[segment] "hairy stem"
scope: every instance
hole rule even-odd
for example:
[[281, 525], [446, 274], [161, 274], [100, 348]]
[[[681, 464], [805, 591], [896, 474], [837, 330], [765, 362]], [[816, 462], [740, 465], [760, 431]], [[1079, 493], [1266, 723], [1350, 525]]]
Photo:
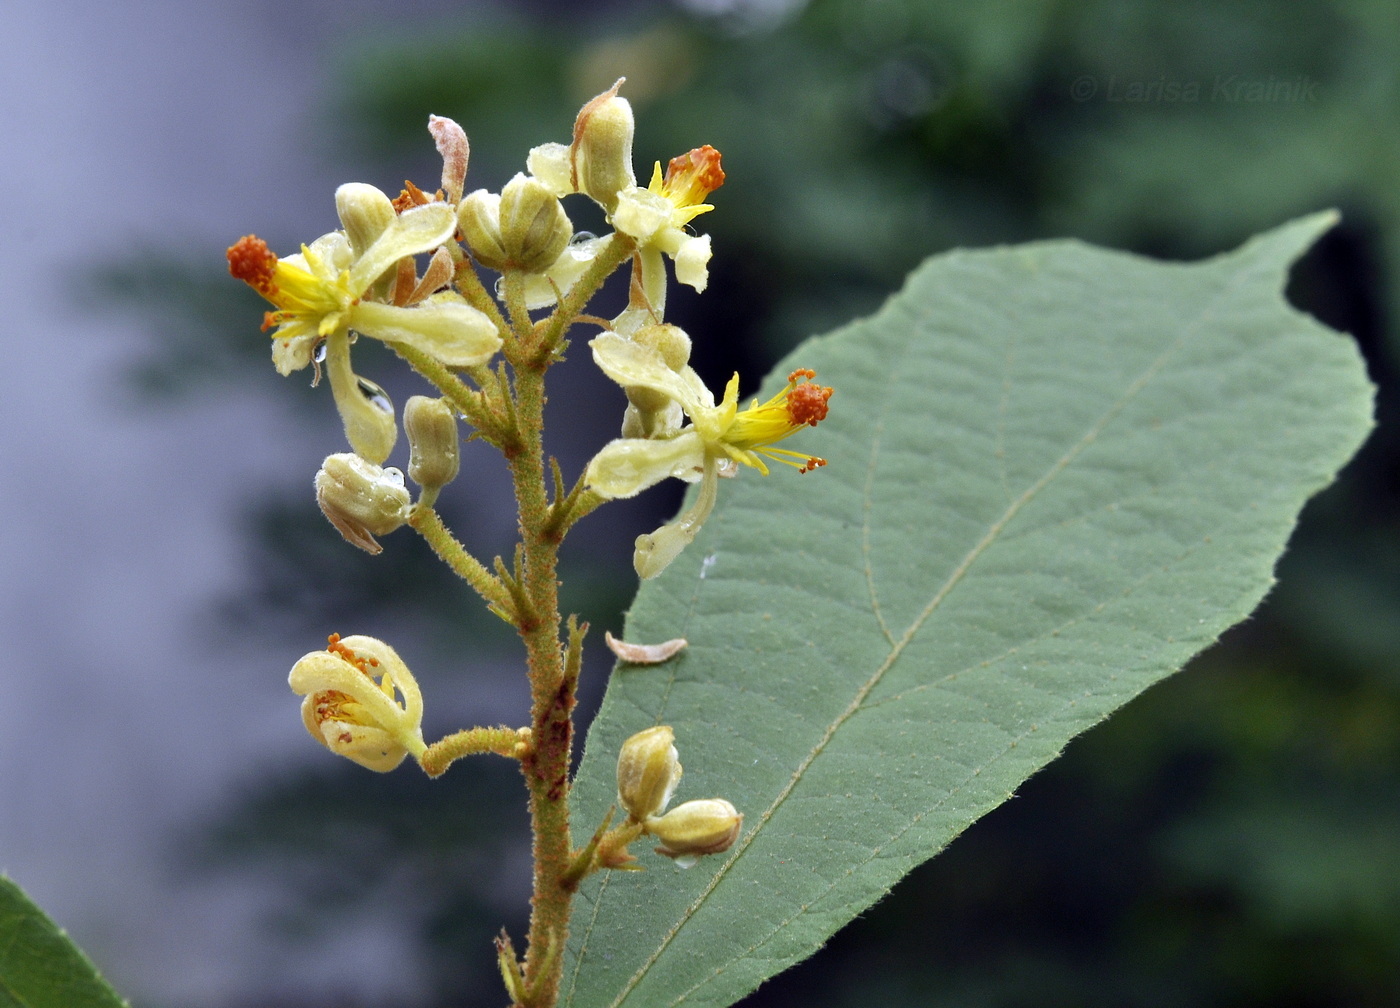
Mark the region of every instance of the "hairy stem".
[[493, 609], [508, 619], [514, 615], [514, 606], [507, 588], [454, 538], [433, 508], [419, 506], [411, 515], [409, 524], [420, 533], [439, 557], [477, 592]]
[[564, 882], [572, 861], [568, 801], [575, 685], [565, 666], [558, 601], [557, 556], [560, 537], [550, 531], [550, 512], [542, 440], [545, 366], [516, 365], [516, 404], [524, 445], [509, 461], [519, 505], [523, 547], [522, 590], [531, 603], [532, 618], [521, 620], [517, 626], [526, 648], [532, 699], [531, 721], [533, 749], [520, 761], [527, 784], [533, 832], [534, 888], [525, 967], [526, 1008], [544, 1008], [555, 1004], [562, 967], [560, 949], [566, 937], [572, 889]]

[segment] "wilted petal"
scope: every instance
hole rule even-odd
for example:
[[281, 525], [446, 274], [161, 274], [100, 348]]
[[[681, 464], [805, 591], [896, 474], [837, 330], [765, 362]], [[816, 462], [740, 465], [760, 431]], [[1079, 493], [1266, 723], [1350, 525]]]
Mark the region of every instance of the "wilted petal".
[[696, 237], [686, 237], [674, 254], [675, 275], [678, 282], [691, 286], [698, 292], [704, 292], [708, 281], [708, 263], [711, 257], [711, 237], [708, 234]]

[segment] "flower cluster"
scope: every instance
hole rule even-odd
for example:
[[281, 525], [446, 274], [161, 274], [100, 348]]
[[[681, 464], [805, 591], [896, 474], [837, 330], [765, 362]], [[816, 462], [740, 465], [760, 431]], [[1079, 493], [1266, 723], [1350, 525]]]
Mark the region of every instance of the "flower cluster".
[[[432, 116], [428, 128], [442, 159], [441, 185], [430, 191], [409, 182], [395, 198], [363, 182], [341, 185], [334, 194], [339, 227], [281, 257], [256, 235], [241, 237], [227, 252], [229, 271], [269, 302], [263, 318], [276, 370], [284, 376], [309, 367], [328, 380], [351, 451], [329, 454], [314, 480], [317, 504], [346, 540], [372, 554], [383, 551], [378, 538], [411, 526], [504, 618], [522, 628], [538, 616], [539, 601], [524, 595], [531, 555], [523, 546], [515, 567], [480, 564], [442, 525], [433, 508], [439, 491], [459, 474], [460, 420], [509, 459], [539, 459], [533, 478], [512, 461], [523, 530], [527, 524], [523, 477], [539, 487], [533, 521], [549, 520], [555, 539], [586, 512], [671, 478], [700, 483], [695, 502], [680, 517], [636, 541], [634, 565], [646, 579], [659, 574], [693, 539], [714, 506], [719, 480], [748, 467], [766, 476], [775, 461], [808, 473], [826, 462], [779, 444], [826, 417], [832, 389], [815, 383], [812, 370], [796, 369], [776, 396], [741, 408], [737, 373], [716, 396], [690, 366], [691, 336], [664, 319], [670, 278], [703, 292], [708, 285], [711, 239], [693, 228], [726, 178], [718, 151], [706, 144], [653, 166], [647, 185], [640, 185], [631, 163], [635, 120], [618, 82], [580, 109], [569, 142], [537, 145], [500, 192], [466, 188], [470, 144], [453, 120]], [[308, 731], [328, 748], [375, 770], [393, 769], [409, 754], [423, 762], [422, 700], [412, 676], [390, 647], [369, 637], [333, 638], [328, 648], [302, 657], [290, 673]], [[521, 447], [540, 443], [542, 386], [527, 404], [519, 389], [562, 357], [569, 327], [585, 322], [603, 329], [590, 342], [593, 362], [626, 394], [618, 438], [604, 444], [567, 491], [557, 469], [553, 499], [548, 501], [542, 453]], [[725, 848], [735, 838], [741, 817], [722, 799], [692, 802], [664, 811], [680, 773], [669, 728], [656, 728], [629, 741], [619, 765], [621, 799], [633, 826], [660, 839], [662, 852], [679, 859]], [[355, 372], [351, 349], [361, 336], [387, 344], [435, 387], [437, 395], [410, 397], [401, 419], [381, 386]], [[552, 738], [540, 713], [532, 729], [470, 729], [437, 744], [428, 764], [438, 771], [463, 752], [494, 751], [524, 760], [541, 758], [531, 738]], [[627, 305], [609, 320], [584, 311], [611, 271], [631, 266]], [[563, 200], [588, 198], [601, 207], [613, 231], [600, 236], [575, 232]], [[404, 471], [389, 465], [401, 424], [410, 446]]]
[[[252, 234], [227, 249], [228, 270], [269, 303], [263, 317], [276, 370], [284, 376], [310, 367], [314, 386], [326, 377], [351, 450], [329, 453], [313, 480], [317, 503], [333, 527], [350, 543], [373, 555], [384, 551], [379, 539], [409, 527], [522, 637], [532, 703], [527, 725], [464, 728], [427, 745], [422, 735], [423, 699], [416, 680], [391, 646], [372, 637], [331, 635], [327, 646], [298, 659], [289, 676], [308, 733], [329, 750], [374, 771], [389, 772], [411, 756], [431, 778], [466, 756], [489, 753], [518, 761], [528, 786], [537, 857], [528, 950], [521, 960], [504, 934], [497, 944], [500, 971], [513, 1004], [552, 1005], [559, 988], [572, 894], [590, 871], [637, 868], [627, 846], [649, 835], [660, 853], [683, 867], [735, 844], [744, 818], [725, 798], [690, 800], [668, 809], [682, 773], [670, 726], [648, 728], [623, 743], [617, 765], [618, 801], [626, 817], [614, 827], [611, 811], [582, 848], [574, 849], [569, 828], [573, 723], [586, 624], [559, 614], [558, 549], [568, 530], [591, 511], [672, 478], [699, 486], [682, 515], [635, 541], [634, 566], [643, 579], [657, 576], [691, 543], [715, 507], [720, 481], [749, 468], [766, 477], [773, 462], [810, 473], [826, 460], [786, 446], [789, 438], [826, 418], [833, 390], [799, 367], [776, 394], [741, 407], [737, 373], [715, 394], [691, 366], [692, 337], [665, 317], [670, 280], [706, 291], [713, 248], [710, 237], [694, 229], [725, 177], [719, 152], [706, 144], [655, 165], [640, 186], [632, 164], [634, 116], [618, 82], [581, 108], [568, 143], [542, 143], [499, 191], [466, 188], [470, 147], [463, 129], [450, 119], [431, 116], [427, 126], [443, 162], [440, 186], [428, 190], [408, 181], [396, 197], [364, 183], [345, 183], [334, 192], [339, 226], [282, 257]], [[542, 442], [547, 371], [565, 357], [571, 329], [581, 323], [599, 328], [589, 343], [593, 363], [624, 392], [619, 430], [569, 482]], [[511, 560], [479, 561], [445, 525], [435, 503], [462, 468], [463, 423], [468, 435], [500, 451], [511, 474], [520, 537]], [[351, 351], [361, 337], [387, 345], [433, 388], [409, 398], [400, 416], [382, 387], [358, 373]], [[624, 661], [654, 664], [674, 658], [687, 643], [629, 644], [607, 639]], [[576, 232], [564, 202], [578, 197], [598, 204], [610, 228], [600, 235]], [[590, 305], [614, 270], [630, 268], [627, 304], [602, 313]], [[401, 427], [408, 443], [407, 458], [391, 466]]]

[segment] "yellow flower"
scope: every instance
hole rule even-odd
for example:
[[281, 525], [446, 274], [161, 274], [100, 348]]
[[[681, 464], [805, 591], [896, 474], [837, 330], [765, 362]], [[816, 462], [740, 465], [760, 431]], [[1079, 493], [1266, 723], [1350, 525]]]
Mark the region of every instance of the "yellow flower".
[[342, 639], [333, 633], [325, 650], [309, 653], [295, 663], [288, 680], [294, 692], [304, 697], [301, 716], [310, 735], [329, 749], [377, 772], [387, 772], [397, 767], [408, 753], [419, 757], [427, 749], [421, 735], [422, 698], [414, 677], [390, 645], [371, 637], [356, 635]]
[[640, 245], [654, 247], [674, 259], [677, 280], [703, 292], [707, 284], [707, 268], [711, 253], [710, 236], [692, 236], [685, 228], [693, 218], [714, 208], [704, 200], [725, 181], [720, 152], [707, 144], [670, 160], [664, 177], [659, 162], [655, 163], [651, 181], [646, 189], [634, 186], [622, 190], [610, 218], [618, 230], [636, 239]]
[[773, 445], [825, 418], [832, 389], [809, 382], [816, 372], [803, 369], [793, 371], [785, 388], [762, 405], [755, 399], [747, 409], [738, 409], [738, 374], [733, 375], [719, 404], [690, 366], [673, 371], [655, 349], [608, 332], [591, 341], [595, 360], [606, 375], [625, 387], [643, 387], [663, 393], [676, 402], [692, 422], [672, 437], [659, 439], [619, 438], [606, 445], [588, 466], [588, 487], [609, 498], [630, 497], [670, 476], [691, 480], [698, 479], [708, 465], [725, 458], [768, 474], [764, 458], [794, 466], [804, 473], [825, 464], [824, 459]]
[[391, 451], [396, 432], [391, 407], [379, 388], [355, 375], [350, 365], [350, 330], [390, 343], [412, 346], [455, 368], [486, 363], [502, 343], [489, 317], [454, 296], [434, 296], [411, 308], [372, 300], [370, 288], [402, 259], [436, 248], [450, 239], [456, 227], [456, 214], [446, 203], [434, 202], [393, 215], [374, 239], [357, 256], [345, 231], [330, 232], [292, 256], [278, 258], [257, 236], [247, 235], [227, 250], [230, 273], [249, 284], [275, 307], [264, 315], [263, 330], [273, 328], [273, 362], [283, 376], [310, 364], [318, 346], [324, 345], [328, 376], [352, 447], [371, 462], [382, 463]]
[[716, 502], [718, 477], [741, 464], [768, 473], [764, 458], [793, 466], [804, 473], [825, 464], [825, 459], [773, 446], [806, 426], [814, 426], [826, 417], [833, 389], [810, 382], [816, 373], [806, 369], [793, 370], [784, 389], [762, 405], [754, 400], [746, 410], [738, 409], [738, 374], [731, 379], [719, 404], [690, 366], [672, 369], [656, 349], [609, 332], [591, 341], [595, 361], [608, 376], [626, 388], [646, 388], [671, 397], [692, 422], [670, 436], [651, 438], [618, 438], [608, 444], [590, 461], [586, 474], [588, 488], [608, 498], [630, 497], [670, 476], [703, 483], [693, 507], [671, 523], [637, 539], [633, 564], [642, 578], [657, 576], [694, 538]]

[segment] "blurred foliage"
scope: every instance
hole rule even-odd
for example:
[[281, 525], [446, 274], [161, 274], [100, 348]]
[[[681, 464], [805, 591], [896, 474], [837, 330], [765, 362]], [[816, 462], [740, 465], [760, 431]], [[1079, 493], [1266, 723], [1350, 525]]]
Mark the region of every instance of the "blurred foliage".
[[[1184, 258], [1214, 253], [1295, 215], [1335, 204], [1345, 221], [1302, 265], [1291, 291], [1296, 304], [1359, 338], [1380, 389], [1379, 431], [1339, 484], [1311, 506], [1266, 607], [1209, 654], [1095, 731], [811, 960], [760, 989], [745, 1004], [1378, 1006], [1400, 1003], [1400, 831], [1400, 590], [1400, 474], [1394, 363], [1400, 298], [1400, 7], [1391, 0], [1040, 0], [960, 5], [913, 0], [816, 0], [778, 17], [696, 16], [660, 5], [616, 5], [592, 15], [476, 9], [430, 33], [374, 27], [343, 56], [332, 87], [337, 148], [429, 186], [437, 179], [424, 124], [430, 111], [459, 119], [473, 140], [471, 186], [500, 187], [535, 143], [567, 139], [575, 108], [623, 74], [638, 114], [638, 168], [707, 142], [723, 150], [729, 178], [700, 224], [715, 240], [710, 293], [676, 295], [668, 314], [695, 335], [697, 366], [712, 381], [738, 367], [753, 384], [766, 363], [798, 340], [873, 308], [924, 256], [947, 248], [1068, 235], [1119, 248]], [[430, 787], [404, 771], [385, 781], [345, 768], [345, 782], [321, 793], [313, 782], [259, 795], [230, 821], [264, 824], [239, 836], [240, 856], [335, 863], [317, 822], [375, 831], [375, 866], [425, 880], [438, 869], [451, 879], [422, 922], [445, 1004], [499, 1002], [455, 964], [490, 961], [486, 937], [507, 918], [493, 905], [482, 927], [463, 916], [498, 852], [461, 810], [471, 770]], [[302, 599], [298, 614], [345, 613], [391, 600], [405, 611], [453, 591], [425, 568], [383, 573], [392, 560], [350, 556], [302, 502], [261, 508], [249, 529], [264, 542], [263, 596]], [[163, 325], [162, 366], [141, 371], [147, 390], [171, 390], [192, 373], [245, 380], [234, 345], [253, 346], [265, 371], [265, 344], [249, 335], [262, 308], [176, 262], [154, 262], [153, 283], [184, 279], [190, 298]], [[578, 568], [595, 571], [575, 599], [603, 624], [625, 604], [626, 562], [590, 546]], [[514, 800], [466, 796], [500, 831]], [[301, 574], [309, 547], [330, 600]], [[208, 348], [209, 319], [238, 339]], [[475, 638], [474, 616], [453, 632]]]

